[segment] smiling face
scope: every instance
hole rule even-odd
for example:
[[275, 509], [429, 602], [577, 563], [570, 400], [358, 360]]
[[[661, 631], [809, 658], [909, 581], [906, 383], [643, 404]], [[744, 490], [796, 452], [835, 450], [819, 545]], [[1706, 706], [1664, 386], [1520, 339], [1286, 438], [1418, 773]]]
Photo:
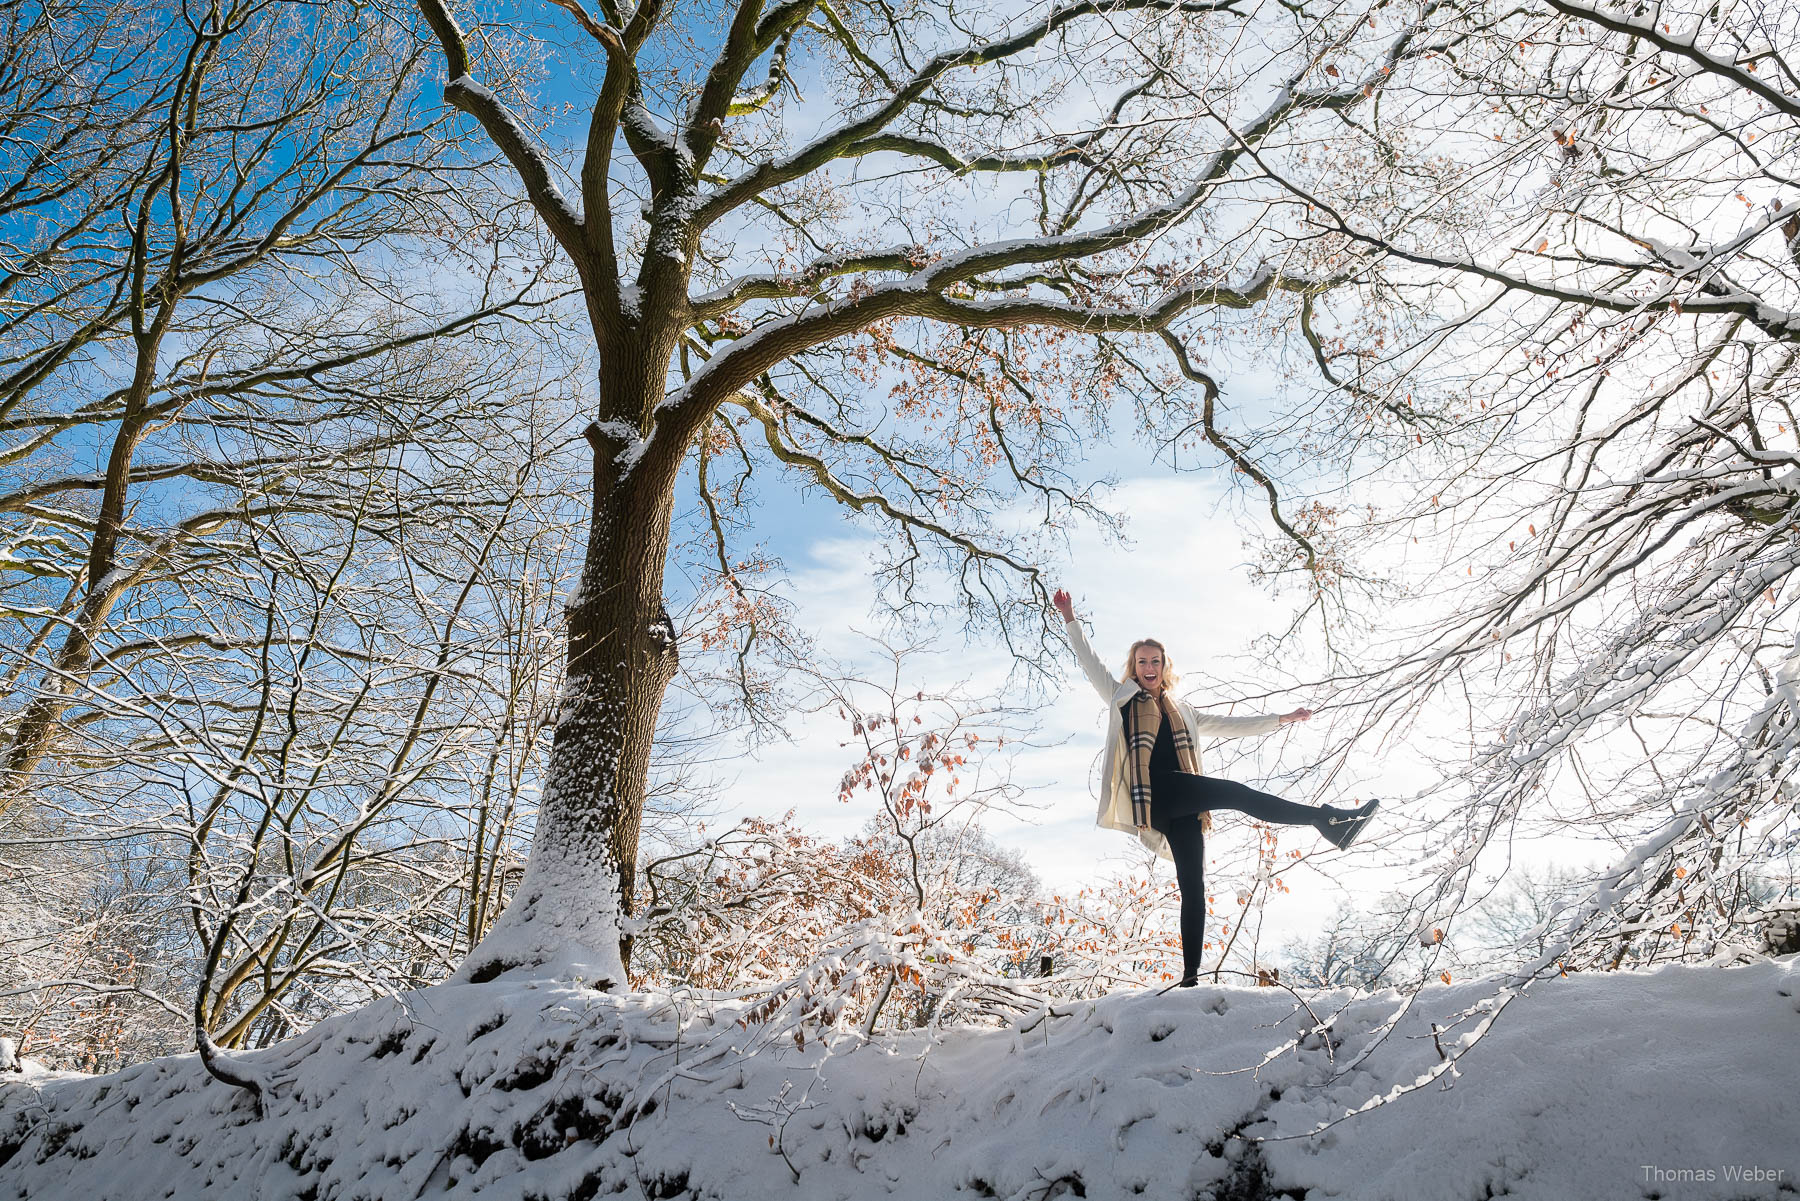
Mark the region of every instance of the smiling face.
[[1145, 691], [1155, 695], [1162, 690], [1164, 671], [1164, 654], [1161, 648], [1152, 643], [1143, 643], [1134, 648], [1132, 656], [1132, 677]]

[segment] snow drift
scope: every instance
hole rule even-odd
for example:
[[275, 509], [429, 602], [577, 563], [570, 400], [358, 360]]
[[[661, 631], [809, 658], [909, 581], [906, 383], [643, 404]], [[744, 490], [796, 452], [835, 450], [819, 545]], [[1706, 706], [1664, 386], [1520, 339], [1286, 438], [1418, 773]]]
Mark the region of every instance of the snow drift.
[[30, 1065], [0, 1085], [0, 1198], [311, 1198], [715, 1198], [742, 1201], [796, 1198], [1371, 1198], [1760, 1198], [1800, 1194], [1800, 968], [1792, 957], [1731, 968], [1686, 967], [1546, 980], [1517, 1000], [1459, 1062], [1460, 1073], [1308, 1134], [1442, 1062], [1433, 1029], [1483, 1001], [1482, 982], [1430, 988], [1383, 1034], [1405, 999], [1393, 993], [1308, 996], [1310, 1011], [1284, 990], [1224, 987], [1116, 995], [1032, 1014], [1003, 1029], [960, 1028], [895, 1036], [806, 1038], [737, 1023], [748, 1007], [679, 993], [619, 997], [550, 984], [448, 984], [377, 1003], [243, 1059], [272, 1083], [260, 1117], [248, 1093], [212, 1081], [193, 1055], [158, 1060], [104, 1078], [51, 1073]]

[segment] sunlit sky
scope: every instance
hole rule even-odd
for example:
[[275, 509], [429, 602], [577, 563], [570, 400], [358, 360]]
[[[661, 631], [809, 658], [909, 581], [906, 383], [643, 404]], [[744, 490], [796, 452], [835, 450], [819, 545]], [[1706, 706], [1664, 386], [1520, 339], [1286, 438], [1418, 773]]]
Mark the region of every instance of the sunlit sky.
[[[1111, 664], [1137, 636], [1158, 636], [1187, 677], [1179, 691], [1202, 707], [1227, 701], [1193, 685], [1200, 672], [1252, 683], [1258, 665], [1245, 655], [1251, 640], [1286, 622], [1296, 601], [1274, 595], [1249, 577], [1245, 535], [1258, 532], [1256, 509], [1231, 496], [1224, 469], [1172, 472], [1141, 444], [1096, 444], [1088, 471], [1118, 478], [1109, 505], [1128, 519], [1125, 545], [1089, 527], [1072, 530], [1068, 561], [1044, 565], [1052, 582], [1067, 587], [1098, 651]], [[1065, 653], [1065, 686], [1039, 711], [1036, 744], [1010, 760], [1014, 780], [1028, 788], [1018, 811], [986, 811], [979, 819], [998, 842], [1020, 851], [1049, 890], [1069, 893], [1145, 863], [1135, 838], [1095, 827], [1097, 758], [1103, 744], [1102, 703]], [[828, 504], [775, 495], [759, 523], [788, 565], [786, 593], [825, 654], [852, 667], [871, 661], [867, 634], [879, 631], [869, 567], [875, 537]], [[857, 834], [877, 809], [872, 793], [838, 801], [838, 782], [860, 755], [834, 714], [797, 715], [788, 723], [792, 742], [767, 745], [722, 773], [721, 807], [707, 824], [715, 830], [743, 816], [775, 817], [792, 809], [798, 824], [819, 837], [838, 838]], [[1274, 935], [1303, 930], [1361, 890], [1397, 887], [1394, 866], [1377, 847], [1357, 857], [1330, 852], [1310, 829], [1284, 831], [1282, 847], [1324, 852], [1316, 861], [1331, 877], [1304, 865], [1286, 878], [1292, 892], [1272, 905], [1267, 918]], [[970, 694], [1002, 690], [1013, 665], [1003, 646], [939, 630], [941, 655], [919, 662], [909, 684], [934, 692], [962, 682]], [[1254, 755], [1229, 773], [1253, 786], [1272, 787], [1267, 775], [1301, 759], [1323, 739], [1326, 717], [1255, 742]], [[1352, 763], [1330, 798], [1287, 792], [1294, 801], [1338, 801], [1416, 789], [1424, 780], [1389, 774], [1373, 750], [1363, 763]], [[1244, 854], [1254, 835], [1241, 826], [1214, 834], [1213, 856]], [[1310, 701], [1302, 691], [1282, 696], [1270, 711], [1283, 712]]]

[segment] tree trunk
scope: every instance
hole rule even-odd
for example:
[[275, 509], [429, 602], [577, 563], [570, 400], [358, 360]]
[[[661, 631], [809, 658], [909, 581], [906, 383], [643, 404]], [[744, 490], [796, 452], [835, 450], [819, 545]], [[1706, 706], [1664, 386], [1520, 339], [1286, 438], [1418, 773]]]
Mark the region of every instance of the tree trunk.
[[137, 365], [122, 418], [109, 454], [100, 508], [95, 523], [85, 575], [88, 589], [35, 698], [22, 711], [5, 755], [5, 775], [0, 780], [0, 815], [4, 815], [16, 800], [29, 792], [33, 775], [50, 750], [60, 723], [94, 667], [94, 647], [112, 610], [125, 588], [125, 576], [118, 561], [118, 546], [126, 521], [128, 491], [135, 452], [148, 430], [147, 401], [167, 316], [159, 314], [153, 332], [137, 339]]
[[621, 467], [616, 439], [591, 429], [595, 453], [596, 494], [582, 579], [567, 605], [568, 666], [533, 843], [524, 878], [506, 909], [452, 978], [478, 983], [511, 971], [580, 981], [601, 989], [624, 985], [629, 946], [622, 929], [632, 907], [636, 854], [654, 732], [666, 688], [675, 675], [678, 658], [674, 629], [661, 595], [679, 453]]

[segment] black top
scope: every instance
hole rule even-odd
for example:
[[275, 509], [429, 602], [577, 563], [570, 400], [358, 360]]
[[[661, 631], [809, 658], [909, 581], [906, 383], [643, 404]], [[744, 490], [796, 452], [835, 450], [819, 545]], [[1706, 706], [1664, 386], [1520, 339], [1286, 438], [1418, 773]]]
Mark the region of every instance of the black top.
[[1209, 807], [1207, 796], [1194, 786], [1200, 783], [1199, 777], [1182, 772], [1174, 741], [1171, 724], [1165, 715], [1160, 723], [1149, 766], [1151, 793], [1151, 826], [1159, 830], [1166, 830], [1171, 821], [1196, 816]]
[[1161, 719], [1149, 763], [1149, 768], [1152, 796], [1168, 790], [1158, 787], [1164, 778], [1181, 770], [1170, 724], [1165, 713]]

